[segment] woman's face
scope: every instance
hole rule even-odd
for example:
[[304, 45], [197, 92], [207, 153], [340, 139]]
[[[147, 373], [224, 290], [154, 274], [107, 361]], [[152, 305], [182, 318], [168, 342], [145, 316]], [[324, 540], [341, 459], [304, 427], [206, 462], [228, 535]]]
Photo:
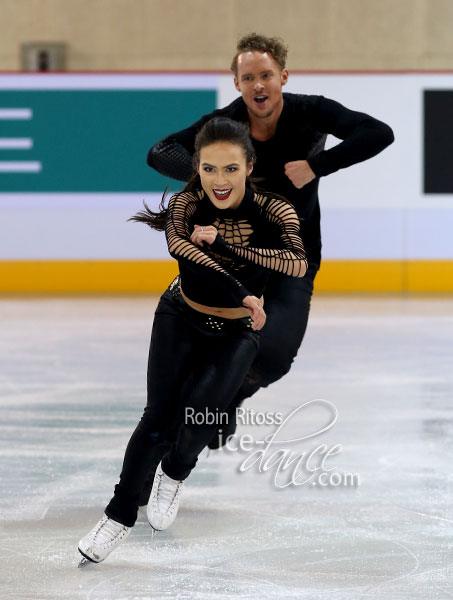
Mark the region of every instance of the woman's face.
[[202, 187], [212, 203], [219, 209], [237, 208], [242, 201], [245, 191], [246, 176], [250, 174], [253, 167], [252, 163], [247, 164], [243, 148], [239, 145], [230, 142], [220, 141], [201, 148], [199, 170]]

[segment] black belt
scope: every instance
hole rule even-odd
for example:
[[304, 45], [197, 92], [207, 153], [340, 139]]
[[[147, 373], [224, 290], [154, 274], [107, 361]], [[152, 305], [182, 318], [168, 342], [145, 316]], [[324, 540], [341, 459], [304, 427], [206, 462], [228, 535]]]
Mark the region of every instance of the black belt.
[[212, 315], [203, 313], [192, 308], [184, 299], [181, 293], [179, 274], [172, 282], [168, 288], [173, 297], [189, 316], [192, 322], [205, 331], [214, 332], [223, 332], [227, 333], [244, 329], [253, 331], [252, 326], [253, 322], [251, 317], [247, 317], [232, 319], [225, 319], [221, 318], [217, 315]]

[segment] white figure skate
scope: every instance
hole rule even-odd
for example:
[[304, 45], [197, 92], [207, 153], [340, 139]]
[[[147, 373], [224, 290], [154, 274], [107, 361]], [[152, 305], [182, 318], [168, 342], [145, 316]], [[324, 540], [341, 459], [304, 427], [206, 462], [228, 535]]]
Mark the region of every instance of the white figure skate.
[[149, 502], [147, 508], [147, 517], [150, 524], [153, 529], [158, 531], [163, 530], [169, 527], [176, 517], [179, 506], [180, 497], [184, 481], [180, 481], [172, 479], [165, 474], [162, 469], [161, 463], [158, 464]]
[[123, 525], [104, 515], [104, 516], [89, 533], [79, 541], [78, 549], [83, 558], [81, 560], [78, 566], [80, 567], [88, 562], [98, 563], [103, 561], [116, 547], [120, 543], [128, 537], [132, 528]]

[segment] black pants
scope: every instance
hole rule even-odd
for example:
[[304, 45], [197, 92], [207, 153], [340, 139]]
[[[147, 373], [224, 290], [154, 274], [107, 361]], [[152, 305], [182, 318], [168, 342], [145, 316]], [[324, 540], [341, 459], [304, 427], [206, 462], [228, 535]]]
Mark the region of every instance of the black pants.
[[[137, 518], [138, 500], [153, 460], [156, 448], [170, 438], [176, 438], [162, 458], [163, 471], [172, 479], [182, 480], [187, 477], [196, 464], [198, 456], [215, 433], [218, 424], [197, 421], [194, 415], [219, 415], [225, 411], [237, 393], [257, 353], [260, 335], [252, 330], [250, 319], [222, 319], [208, 316], [193, 310], [184, 301], [174, 286], [163, 294], [155, 313], [151, 340], [148, 369], [148, 401], [144, 413], [127, 446], [119, 482], [115, 489], [115, 494], [105, 511], [108, 516], [127, 526], [133, 526]], [[192, 419], [185, 419], [186, 407], [190, 412]]]
[[[264, 307], [267, 317], [266, 323], [260, 333], [260, 345], [256, 358], [248, 371], [240, 388], [230, 404], [228, 412], [229, 426], [220, 426], [221, 432], [216, 431], [209, 445], [215, 449], [225, 443], [226, 438], [236, 430], [236, 409], [247, 398], [252, 396], [262, 387], [266, 387], [275, 382], [288, 373], [302, 343], [307, 326], [314, 281], [318, 268], [318, 264], [310, 264], [304, 278], [295, 278], [277, 274], [272, 274], [264, 295], [265, 296]], [[149, 473], [140, 497], [140, 505], [147, 504], [151, 489], [157, 464], [175, 438], [175, 432], [169, 432], [168, 439], [156, 447], [151, 461]]]
[[234, 400], [233, 405], [239, 406], [245, 398], [252, 396], [260, 387], [266, 387], [278, 380], [288, 373], [300, 347], [307, 327], [311, 299], [313, 292], [314, 281], [318, 268], [318, 264], [310, 264], [304, 278], [295, 278], [276, 274], [272, 275], [264, 295], [264, 307], [267, 317], [265, 325], [261, 331], [260, 346], [257, 356], [246, 376], [244, 381]]

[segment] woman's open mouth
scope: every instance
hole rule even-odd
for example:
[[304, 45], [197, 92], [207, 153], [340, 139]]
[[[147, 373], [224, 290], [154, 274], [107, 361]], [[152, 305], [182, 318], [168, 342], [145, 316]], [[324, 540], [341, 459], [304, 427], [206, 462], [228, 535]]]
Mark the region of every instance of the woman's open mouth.
[[223, 200], [228, 199], [232, 191], [232, 188], [231, 188], [227, 190], [217, 190], [213, 189], [213, 192], [217, 200]]

